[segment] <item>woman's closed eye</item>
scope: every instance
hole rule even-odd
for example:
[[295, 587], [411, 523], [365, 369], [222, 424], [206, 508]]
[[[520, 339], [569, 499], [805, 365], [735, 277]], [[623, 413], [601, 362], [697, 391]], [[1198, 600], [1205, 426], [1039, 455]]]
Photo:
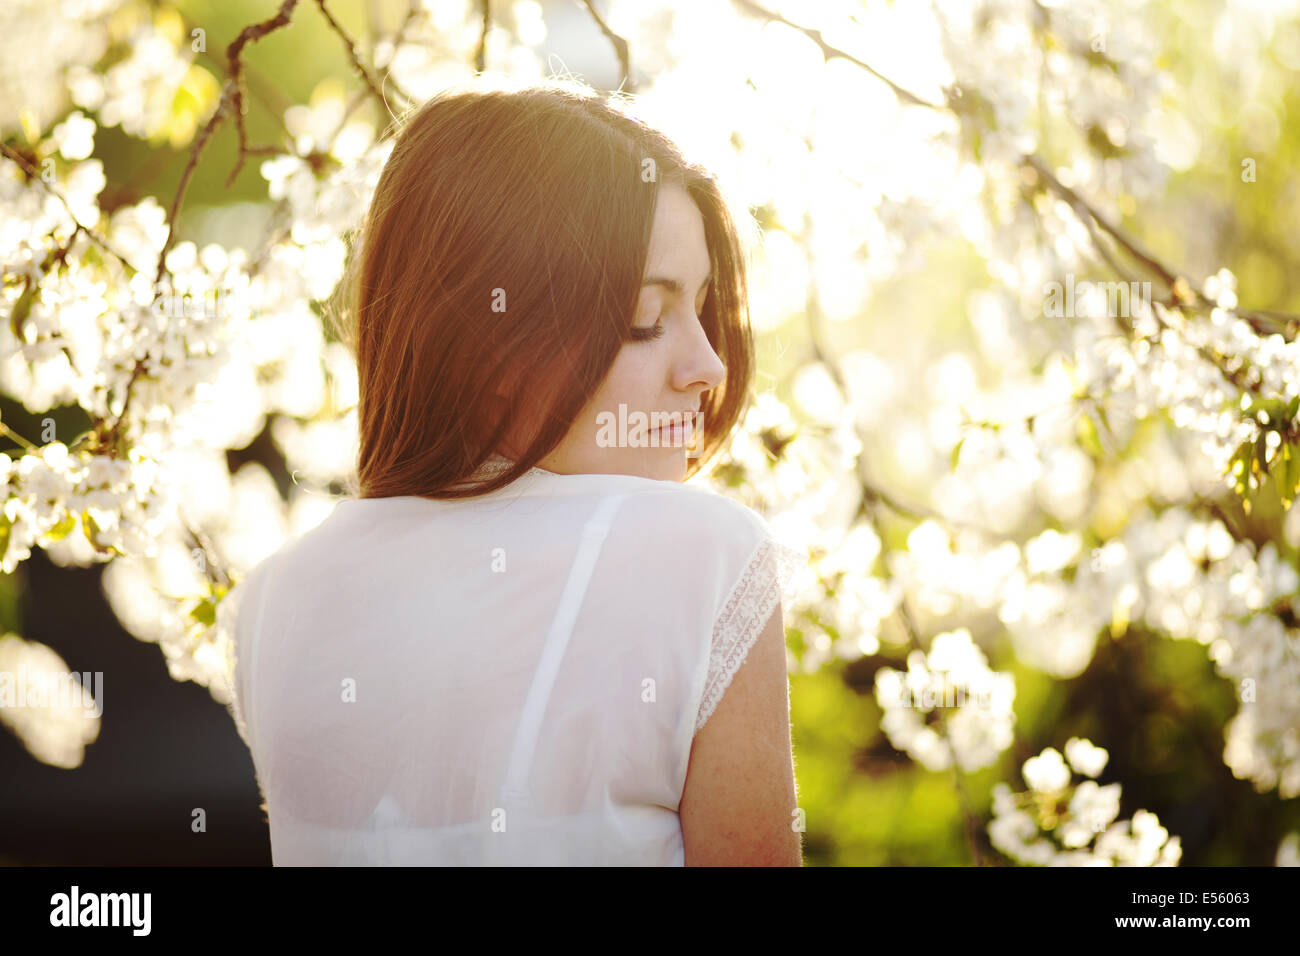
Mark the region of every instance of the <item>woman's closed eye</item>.
[[633, 341], [642, 342], [654, 340], [662, 336], [664, 332], [664, 327], [661, 319], [652, 327], [633, 327], [630, 331], [631, 337]]
[[[630, 332], [631, 341], [642, 342], [650, 341], [660, 338], [664, 333], [663, 319], [668, 313], [663, 313], [657, 318], [655, 326], [645, 327], [631, 327]], [[703, 305], [700, 306], [695, 317], [697, 321], [702, 321]]]

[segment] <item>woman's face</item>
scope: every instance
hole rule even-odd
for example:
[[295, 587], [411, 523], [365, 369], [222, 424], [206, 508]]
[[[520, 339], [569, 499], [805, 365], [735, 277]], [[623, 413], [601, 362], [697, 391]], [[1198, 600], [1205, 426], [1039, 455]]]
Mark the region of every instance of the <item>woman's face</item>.
[[542, 469], [561, 474], [622, 474], [682, 482], [687, 471], [692, 415], [700, 409], [703, 394], [723, 383], [725, 367], [710, 344], [698, 316], [708, 295], [710, 263], [701, 214], [684, 189], [661, 183], [632, 339], [624, 344], [604, 382], [559, 445], [537, 463]]

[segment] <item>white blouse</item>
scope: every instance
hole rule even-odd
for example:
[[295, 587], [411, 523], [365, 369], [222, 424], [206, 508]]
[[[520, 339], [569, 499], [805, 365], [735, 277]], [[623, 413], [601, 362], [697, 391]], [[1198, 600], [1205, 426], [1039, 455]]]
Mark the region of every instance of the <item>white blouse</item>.
[[343, 500], [324, 522], [263, 560], [227, 598], [234, 624], [232, 717], [251, 752], [268, 817], [274, 865], [683, 865], [679, 809], [693, 737], [703, 727], [805, 558], [777, 540], [758, 512], [701, 486], [623, 475], [562, 475], [535, 468], [502, 490], [467, 500], [431, 500], [413, 496]]

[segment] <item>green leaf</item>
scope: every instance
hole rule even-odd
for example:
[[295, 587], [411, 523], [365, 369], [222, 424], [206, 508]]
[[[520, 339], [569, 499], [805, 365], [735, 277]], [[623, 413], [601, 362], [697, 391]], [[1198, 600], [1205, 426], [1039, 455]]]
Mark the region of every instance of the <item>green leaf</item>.
[[1254, 486], [1258, 487], [1263, 478], [1268, 473], [1267, 444], [1262, 433], [1260, 437], [1255, 443], [1252, 465], [1252, 472], [1256, 478]]
[[209, 598], [206, 598], [199, 601], [190, 612], [190, 617], [207, 627], [215, 626], [216, 618], [217, 603]]
[[35, 290], [31, 282], [27, 279], [24, 289], [14, 306], [10, 321], [11, 330], [16, 338], [21, 342], [23, 341], [22, 328], [30, 314], [35, 297]]
[[74, 513], [69, 512], [46, 534], [46, 538], [51, 541], [62, 541], [66, 536], [77, 527], [77, 519]]
[[1253, 443], [1246, 441], [1241, 443], [1231, 457], [1224, 475], [1232, 474], [1236, 476], [1234, 483], [1234, 493], [1239, 497], [1244, 499], [1246, 495], [1249, 481], [1249, 468], [1248, 463], [1251, 458]]
[[1281, 466], [1274, 469], [1277, 482], [1279, 495], [1284, 506], [1289, 509], [1297, 494], [1300, 489], [1300, 450], [1294, 449], [1288, 444], [1284, 444], [1281, 449]]
[[1113, 456], [1115, 452], [1114, 445], [1110, 437], [1111, 433], [1109, 423], [1101, 406], [1095, 403], [1090, 403], [1086, 406], [1084, 418], [1088, 423], [1091, 430], [1091, 436], [1097, 450], [1097, 457]]
[[1090, 409], [1078, 418], [1078, 437], [1081, 445], [1092, 457], [1101, 458], [1104, 454], [1104, 449], [1101, 443], [1099, 428]]
[[1246, 456], [1245, 450], [1249, 447], [1250, 442], [1242, 442], [1233, 453], [1223, 474], [1227, 475], [1232, 473], [1236, 473], [1241, 469], [1238, 467], [1244, 463]]
[[720, 466], [715, 472], [715, 476], [723, 481], [724, 487], [737, 488], [743, 485], [747, 477], [743, 467], [733, 463], [727, 463]]
[[82, 525], [83, 531], [89, 543], [97, 550], [103, 550], [97, 539], [100, 529], [87, 510], [82, 513]]
[[1091, 405], [1095, 412], [1106, 435], [1113, 435], [1113, 431], [1104, 405], [1099, 402], [1093, 401]]

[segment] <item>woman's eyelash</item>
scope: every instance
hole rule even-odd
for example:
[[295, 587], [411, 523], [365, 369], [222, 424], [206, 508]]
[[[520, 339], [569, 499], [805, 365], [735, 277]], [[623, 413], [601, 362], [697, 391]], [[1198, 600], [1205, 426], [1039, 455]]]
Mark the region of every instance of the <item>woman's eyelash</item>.
[[[642, 328], [634, 327], [630, 329], [630, 337], [633, 341], [642, 342], [657, 339], [664, 334], [664, 329], [661, 316], [654, 327], [648, 328]], [[700, 314], [696, 316], [697, 321], [701, 319], [703, 311], [701, 308]]]
[[664, 332], [664, 327], [661, 321], [651, 328], [637, 328], [635, 327], [630, 330], [632, 340], [640, 342], [653, 340], [662, 336]]

